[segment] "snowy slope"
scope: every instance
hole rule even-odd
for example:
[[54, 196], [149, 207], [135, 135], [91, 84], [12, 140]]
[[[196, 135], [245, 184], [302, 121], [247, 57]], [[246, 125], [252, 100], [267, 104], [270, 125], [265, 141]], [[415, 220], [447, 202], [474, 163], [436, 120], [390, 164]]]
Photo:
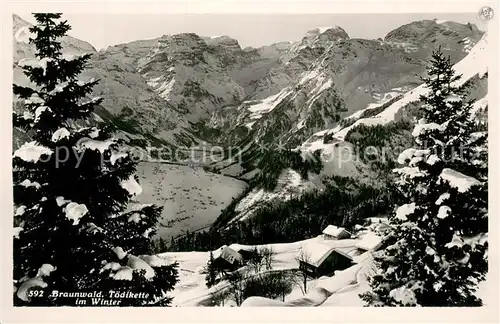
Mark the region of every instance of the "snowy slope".
[[249, 117], [251, 119], [261, 119], [262, 115], [271, 112], [276, 106], [283, 98], [285, 96], [289, 95], [289, 90], [285, 88], [282, 91], [275, 95], [270, 96], [257, 102], [253, 101], [247, 101], [243, 102], [243, 105], [248, 105], [247, 110], [251, 113]]
[[278, 184], [273, 191], [267, 191], [263, 189], [254, 189], [239, 202], [235, 207], [235, 211], [239, 213], [237, 217], [233, 218], [230, 223], [240, 220], [244, 220], [251, 216], [253, 211], [264, 204], [274, 201], [286, 201], [299, 196], [306, 191], [320, 187], [321, 183], [318, 178], [310, 174], [310, 180], [305, 180], [295, 171], [291, 169], [283, 170], [278, 180]]
[[233, 210], [238, 214], [228, 222], [241, 221], [251, 217], [257, 209], [265, 205], [275, 202], [283, 202], [291, 199], [296, 198], [305, 193], [314, 190], [321, 190], [325, 187], [323, 181], [326, 177], [337, 176], [350, 177], [357, 180], [362, 183], [376, 183], [376, 174], [371, 171], [368, 166], [358, 159], [350, 143], [324, 144], [322, 138], [311, 143], [304, 144], [304, 149], [313, 152], [318, 149], [323, 149], [322, 156], [323, 169], [317, 174], [309, 173], [308, 180], [303, 180], [299, 173], [291, 169], [287, 169], [283, 170], [278, 178], [278, 184], [273, 190], [269, 191], [259, 188], [255, 188], [239, 201]]
[[317, 133], [312, 136], [300, 146], [296, 148], [302, 151], [311, 153], [320, 150], [323, 168], [319, 175], [328, 177], [333, 176], [340, 176], [353, 178], [363, 183], [373, 183], [376, 176], [374, 172], [356, 155], [356, 151], [352, 144], [334, 139], [332, 142], [324, 143], [323, 134], [330, 131], [329, 130]]
[[[17, 15], [12, 15], [13, 23], [13, 60], [15, 64], [21, 59], [28, 57], [34, 57], [34, 48], [32, 44], [29, 44], [29, 38], [33, 36], [29, 30], [32, 25]], [[95, 53], [96, 51], [94, 47], [89, 43], [70, 36], [66, 36], [61, 39], [62, 51], [63, 53], [72, 54]]]
[[475, 102], [471, 110], [471, 117], [474, 118], [484, 109], [488, 106], [488, 100], [486, 96], [482, 98]]

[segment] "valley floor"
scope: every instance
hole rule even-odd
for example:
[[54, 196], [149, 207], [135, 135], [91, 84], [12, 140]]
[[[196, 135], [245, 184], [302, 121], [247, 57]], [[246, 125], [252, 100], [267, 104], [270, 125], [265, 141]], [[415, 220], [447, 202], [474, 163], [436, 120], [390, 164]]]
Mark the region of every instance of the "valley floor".
[[138, 203], [152, 203], [164, 207], [160, 221], [160, 224], [166, 225], [170, 222], [174, 222], [170, 227], [160, 226], [158, 230], [158, 236], [168, 240], [179, 235], [188, 230], [195, 231], [210, 226], [216, 219], [220, 213], [246, 186], [245, 182], [229, 177], [205, 171], [203, 168], [172, 164], [149, 162], [140, 162], [137, 171], [140, 178], [140, 183], [143, 189], [142, 193], [138, 197]]

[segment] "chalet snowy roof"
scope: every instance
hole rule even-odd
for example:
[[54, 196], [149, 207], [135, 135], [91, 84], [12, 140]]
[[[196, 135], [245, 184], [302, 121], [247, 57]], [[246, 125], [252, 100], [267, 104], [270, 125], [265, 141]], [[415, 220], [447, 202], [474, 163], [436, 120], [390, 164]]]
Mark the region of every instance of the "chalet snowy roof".
[[338, 237], [339, 235], [345, 231], [346, 233], [350, 235], [351, 234], [342, 227], [338, 227], [333, 225], [329, 225], [323, 230], [323, 234], [329, 235], [334, 237]]
[[374, 233], [372, 232], [367, 232], [361, 239], [357, 244], [356, 247], [360, 249], [370, 251], [375, 250], [381, 246], [382, 242], [382, 238]]
[[342, 251], [354, 249], [356, 248], [356, 244], [359, 240], [349, 239], [339, 240], [312, 241], [301, 247], [302, 252], [304, 256], [304, 260], [301, 260], [316, 267], [320, 266], [327, 257], [336, 249], [341, 249]]
[[214, 258], [222, 258], [231, 263], [233, 263], [236, 261], [242, 261], [242, 257], [240, 253], [237, 252], [231, 248], [225, 245], [218, 250], [213, 253]]

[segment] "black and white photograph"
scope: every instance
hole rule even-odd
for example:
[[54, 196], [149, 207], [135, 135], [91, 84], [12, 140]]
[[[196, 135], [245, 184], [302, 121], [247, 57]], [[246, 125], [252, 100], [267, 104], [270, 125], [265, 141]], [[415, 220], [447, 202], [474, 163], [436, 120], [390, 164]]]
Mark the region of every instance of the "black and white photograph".
[[487, 91], [493, 45], [491, 25], [497, 18], [496, 7], [479, 3], [471, 12], [343, 13], [196, 13], [31, 12], [29, 7], [12, 14], [12, 83], [3, 95], [12, 97], [12, 133], [9, 175], [13, 233], [4, 239], [12, 241], [12, 303], [14, 308], [45, 307], [416, 307], [494, 307], [498, 301], [490, 297], [498, 288], [489, 277], [489, 168], [488, 103], [494, 102]]

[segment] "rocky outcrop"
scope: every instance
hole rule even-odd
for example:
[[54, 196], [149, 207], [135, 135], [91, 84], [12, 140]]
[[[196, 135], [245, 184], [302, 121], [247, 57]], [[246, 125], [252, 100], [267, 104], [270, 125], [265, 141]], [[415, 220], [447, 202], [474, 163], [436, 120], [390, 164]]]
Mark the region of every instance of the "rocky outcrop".
[[243, 88], [236, 83], [228, 74], [224, 68], [230, 63], [217, 56], [214, 52], [202, 38], [194, 34], [179, 34], [179, 35], [161, 37], [155, 46], [144, 59], [139, 61], [137, 72], [144, 77], [148, 84], [158, 95], [171, 104], [181, 113], [183, 118], [192, 123], [196, 123], [210, 116], [213, 111], [223, 106], [238, 103], [245, 95]]

